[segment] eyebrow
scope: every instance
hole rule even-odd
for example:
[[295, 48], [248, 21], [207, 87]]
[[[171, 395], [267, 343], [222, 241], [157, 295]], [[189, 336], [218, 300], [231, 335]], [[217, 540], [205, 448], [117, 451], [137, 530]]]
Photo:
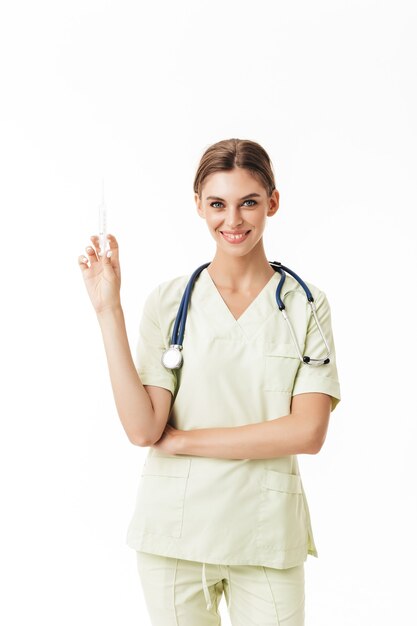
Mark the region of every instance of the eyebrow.
[[[244, 200], [254, 196], [259, 197], [261, 197], [262, 196], [258, 193], [251, 193], [242, 197], [240, 200]], [[207, 200], [211, 199], [223, 201], [225, 200], [221, 198], [216, 196], [207, 196], [206, 199]]]

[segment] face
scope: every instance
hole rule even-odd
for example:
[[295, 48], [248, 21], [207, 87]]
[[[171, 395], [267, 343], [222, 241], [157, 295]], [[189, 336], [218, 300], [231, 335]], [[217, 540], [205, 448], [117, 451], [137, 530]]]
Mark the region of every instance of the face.
[[201, 193], [201, 201], [196, 193], [195, 198], [198, 214], [205, 219], [210, 232], [220, 249], [228, 254], [239, 255], [247, 254], [251, 250], [261, 241], [266, 223], [266, 218], [275, 214], [279, 205], [279, 192], [275, 189], [270, 197], [266, 190], [260, 183], [248, 170], [241, 168], [235, 168], [231, 170], [216, 172], [207, 177], [203, 185]]

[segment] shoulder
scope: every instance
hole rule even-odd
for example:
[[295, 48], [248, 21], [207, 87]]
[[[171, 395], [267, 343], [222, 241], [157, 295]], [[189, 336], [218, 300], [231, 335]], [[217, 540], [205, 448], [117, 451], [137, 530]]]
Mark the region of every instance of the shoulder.
[[148, 294], [146, 300], [149, 305], [153, 305], [159, 309], [164, 308], [164, 309], [180, 302], [185, 288], [189, 280], [190, 276], [188, 275], [181, 275], [158, 283]]
[[[294, 269], [287, 265], [303, 282], [310, 291], [315, 301], [321, 300], [327, 298], [324, 292], [317, 284], [307, 280], [308, 276], [303, 272], [299, 272], [298, 269]], [[285, 280], [282, 291], [284, 295], [290, 292], [295, 292], [301, 294], [305, 299], [306, 295], [303, 288], [296, 279], [287, 271]]]

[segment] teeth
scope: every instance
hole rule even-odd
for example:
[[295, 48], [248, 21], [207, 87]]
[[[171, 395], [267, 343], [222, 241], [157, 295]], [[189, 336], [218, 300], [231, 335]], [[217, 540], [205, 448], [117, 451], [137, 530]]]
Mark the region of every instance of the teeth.
[[245, 233], [240, 235], [234, 235], [226, 233], [224, 233], [225, 237], [233, 239], [242, 239], [245, 235]]

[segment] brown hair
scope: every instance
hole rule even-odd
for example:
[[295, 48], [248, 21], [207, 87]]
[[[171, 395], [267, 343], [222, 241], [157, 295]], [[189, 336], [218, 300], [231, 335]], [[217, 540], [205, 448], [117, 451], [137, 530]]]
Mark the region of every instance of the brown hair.
[[273, 170], [271, 161], [265, 149], [259, 144], [253, 141], [233, 138], [232, 139], [222, 140], [208, 147], [201, 158], [193, 183], [194, 191], [201, 199], [201, 192], [204, 181], [210, 174], [219, 171], [231, 170], [237, 167], [247, 169], [265, 188], [270, 197], [275, 188], [275, 183]]

